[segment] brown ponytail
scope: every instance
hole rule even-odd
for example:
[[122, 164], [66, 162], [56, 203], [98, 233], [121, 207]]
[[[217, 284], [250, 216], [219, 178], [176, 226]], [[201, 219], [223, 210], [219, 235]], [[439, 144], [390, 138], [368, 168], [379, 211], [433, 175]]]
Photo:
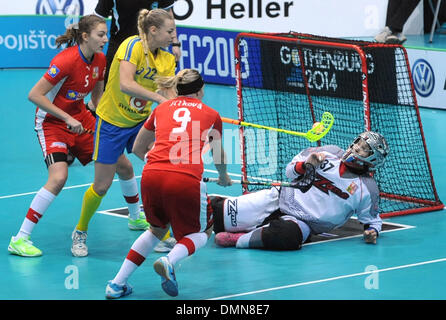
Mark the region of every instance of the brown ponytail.
[[106, 21], [103, 18], [93, 14], [81, 17], [78, 23], [70, 25], [66, 30], [65, 34], [60, 36], [56, 38], [55, 42], [58, 48], [65, 44], [69, 47], [76, 44], [80, 44], [83, 42], [82, 35], [84, 33], [90, 34], [93, 29], [99, 24], [104, 23], [105, 25]]

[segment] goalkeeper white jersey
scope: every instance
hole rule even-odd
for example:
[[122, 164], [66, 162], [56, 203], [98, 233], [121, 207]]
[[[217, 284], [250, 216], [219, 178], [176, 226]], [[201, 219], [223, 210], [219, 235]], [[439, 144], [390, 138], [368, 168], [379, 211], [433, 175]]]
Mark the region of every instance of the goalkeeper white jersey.
[[341, 176], [341, 158], [345, 151], [334, 145], [305, 149], [294, 158], [286, 167], [286, 175], [292, 181], [300, 175], [295, 169], [295, 163], [305, 161], [312, 152], [323, 152], [326, 156], [325, 160], [316, 170], [316, 177], [312, 186], [305, 194], [294, 188], [282, 188], [280, 193], [279, 206], [282, 213], [294, 216], [307, 223], [315, 234], [327, 232], [344, 224], [351, 216], [356, 215], [361, 223], [369, 225], [379, 232], [381, 231], [382, 222], [378, 212], [379, 191], [376, 182], [370, 175], [351, 175], [347, 178]]

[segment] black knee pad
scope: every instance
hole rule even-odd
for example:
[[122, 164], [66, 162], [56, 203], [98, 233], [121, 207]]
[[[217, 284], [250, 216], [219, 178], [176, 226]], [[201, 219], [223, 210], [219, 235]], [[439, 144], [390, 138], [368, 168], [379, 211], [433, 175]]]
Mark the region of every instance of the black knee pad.
[[224, 228], [223, 209], [224, 211], [224, 202], [227, 198], [216, 196], [209, 196], [210, 203], [213, 211], [214, 226], [214, 230], [215, 234], [225, 231]]
[[294, 222], [280, 219], [270, 221], [270, 224], [262, 229], [262, 240], [264, 245], [264, 249], [275, 250], [298, 250], [301, 248], [303, 239], [302, 232], [298, 224]]

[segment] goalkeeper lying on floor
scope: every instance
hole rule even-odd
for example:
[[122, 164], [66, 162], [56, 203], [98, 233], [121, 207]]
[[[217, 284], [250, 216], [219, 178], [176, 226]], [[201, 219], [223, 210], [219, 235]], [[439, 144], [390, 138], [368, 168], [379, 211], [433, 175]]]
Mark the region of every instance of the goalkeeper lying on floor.
[[290, 180], [302, 182], [303, 177], [309, 182], [307, 186], [297, 183], [298, 188], [287, 187], [266, 189], [237, 197], [224, 198], [220, 197], [211, 197], [211, 202], [214, 213], [214, 223], [215, 241], [217, 245], [225, 247], [234, 246], [238, 248], [260, 248], [270, 250], [298, 250], [311, 234], [319, 234], [340, 227], [347, 222], [352, 215], [356, 214], [359, 220], [364, 226], [364, 240], [368, 243], [375, 243], [383, 224], [378, 211], [379, 193], [378, 187], [371, 173], [383, 164], [389, 148], [383, 136], [378, 133], [368, 131], [359, 135], [345, 152], [339, 147], [333, 145], [304, 149], [286, 166], [286, 175]]

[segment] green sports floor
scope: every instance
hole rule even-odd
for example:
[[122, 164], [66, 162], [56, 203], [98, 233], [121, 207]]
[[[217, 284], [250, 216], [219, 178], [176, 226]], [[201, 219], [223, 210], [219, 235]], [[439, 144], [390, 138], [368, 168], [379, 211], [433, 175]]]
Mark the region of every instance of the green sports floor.
[[[152, 264], [161, 254], [153, 252], [128, 281], [134, 288], [134, 293], [123, 299], [130, 300], [375, 300], [441, 300], [446, 298], [444, 274], [446, 270], [446, 210], [389, 218], [384, 222], [402, 227], [381, 233], [378, 245], [366, 245], [360, 236], [307, 244], [298, 252], [275, 252], [216, 247], [212, 237], [204, 248], [181, 262], [175, 269], [180, 290], [177, 298], [169, 297], [161, 290], [159, 276], [153, 271]], [[34, 130], [34, 106], [26, 99], [30, 88], [42, 76], [44, 70], [0, 70], [0, 86], [2, 95], [0, 125], [2, 136], [0, 147], [4, 155], [0, 157], [0, 300], [104, 300], [105, 285], [118, 271], [130, 247], [141, 232], [128, 230], [126, 218], [106, 212], [126, 206], [116, 179], [90, 224], [88, 243], [91, 254], [85, 258], [73, 258], [70, 251], [72, 231], [79, 217], [82, 196], [93, 180], [93, 164], [83, 167], [76, 161], [70, 168], [66, 186], [34, 229], [32, 240], [45, 254], [40, 258], [26, 258], [10, 255], [7, 250], [10, 238], [17, 233], [35, 194], [47, 180], [46, 169]], [[436, 185], [441, 200], [446, 202], [446, 172], [441, 168], [446, 159], [444, 132], [446, 110], [423, 108], [420, 113]], [[207, 85], [205, 102], [219, 111], [224, 117], [237, 118], [235, 87]], [[212, 194], [237, 195], [241, 193], [239, 184], [225, 188], [209, 183], [208, 192]], [[234, 179], [239, 178], [238, 145], [233, 145], [233, 163], [228, 168]], [[142, 169], [142, 163], [130, 154], [138, 180]], [[205, 176], [216, 176], [212, 166], [207, 164]]]

